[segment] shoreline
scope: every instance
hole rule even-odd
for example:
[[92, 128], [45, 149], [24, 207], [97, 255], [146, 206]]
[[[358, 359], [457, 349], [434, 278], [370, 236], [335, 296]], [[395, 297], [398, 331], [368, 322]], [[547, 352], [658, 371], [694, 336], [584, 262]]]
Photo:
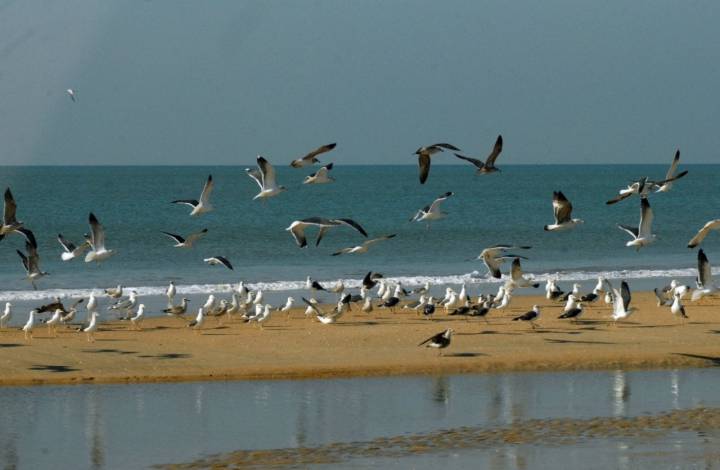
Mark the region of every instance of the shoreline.
[[[45, 325], [37, 326], [32, 343], [26, 343], [18, 329], [0, 331], [0, 386], [142, 383], [230, 380], [288, 380], [447, 374], [709, 367], [720, 365], [720, 302], [712, 298], [685, 304], [689, 318], [683, 323], [671, 315], [667, 307], [657, 307], [652, 292], [633, 293], [632, 305], [639, 310], [625, 322], [608, 326], [609, 308], [600, 301], [586, 309], [584, 317], [576, 324], [555, 318], [562, 312], [562, 306], [535, 295], [515, 297], [509, 309], [491, 311], [488, 323], [481, 319], [446, 316], [442, 309], [430, 320], [419, 317], [412, 311], [377, 309], [367, 315], [354, 308], [335, 325], [324, 325], [304, 317], [303, 308], [293, 309], [291, 320], [277, 312], [264, 329], [237, 319], [217, 323], [210, 317], [202, 334], [195, 334], [178, 318], [158, 317], [145, 320], [142, 331], [130, 331], [126, 322], [115, 321], [103, 323], [94, 343], [86, 342], [84, 334], [59, 327], [59, 338], [49, 338]], [[437, 350], [417, 347], [418, 342], [449, 327], [455, 330], [451, 346], [440, 357]], [[512, 317], [528, 311], [535, 302], [541, 306], [542, 315], [534, 332], [527, 323], [510, 321]]]

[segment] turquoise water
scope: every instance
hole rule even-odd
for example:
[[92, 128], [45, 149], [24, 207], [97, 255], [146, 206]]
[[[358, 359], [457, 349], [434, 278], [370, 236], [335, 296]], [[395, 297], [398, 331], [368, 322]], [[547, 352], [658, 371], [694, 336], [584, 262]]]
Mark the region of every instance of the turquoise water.
[[[660, 179], [668, 169], [664, 165], [590, 166], [505, 166], [500, 173], [478, 178], [469, 166], [433, 166], [428, 184], [418, 185], [416, 166], [338, 166], [332, 171], [337, 183], [304, 187], [300, 181], [313, 170], [278, 167], [278, 180], [290, 190], [264, 203], [251, 200], [258, 188], [240, 167], [0, 167], [0, 187], [11, 186], [18, 204], [18, 217], [37, 235], [42, 268], [52, 274], [39, 281], [40, 292], [32, 293], [14, 249], [24, 246], [21, 237], [11, 236], [0, 242], [0, 298], [9, 300], [46, 298], [58, 289], [79, 289], [86, 296], [88, 289], [120, 284], [143, 288], [142, 294], [159, 293], [172, 279], [187, 292], [204, 293], [237, 282], [261, 283], [266, 290], [281, 291], [299, 287], [307, 274], [320, 280], [359, 279], [370, 269], [415, 285], [427, 277], [437, 284], [461, 282], [475, 276], [474, 282], [485, 283], [485, 267], [473, 259], [484, 247], [503, 242], [533, 245], [522, 268], [539, 277], [560, 271], [562, 279], [592, 279], [600, 272], [612, 278], [677, 277], [689, 280], [695, 275], [696, 255], [685, 244], [707, 220], [718, 217], [720, 165], [688, 165], [689, 175], [675, 184], [671, 193], [652, 195], [657, 243], [638, 252], [624, 246], [628, 238], [615, 224], [636, 224], [640, 216], [637, 197], [609, 207], [604, 202], [631, 180], [645, 175]], [[378, 244], [366, 255], [329, 256], [335, 250], [361, 242], [360, 235], [348, 229], [332, 230], [320, 246], [299, 249], [285, 228], [295, 219], [316, 216], [353, 218], [364, 226], [371, 237], [396, 232], [397, 238]], [[60, 260], [61, 249], [55, 238], [58, 232], [77, 242], [87, 230], [87, 213], [93, 211], [107, 229], [107, 246], [118, 253], [99, 267], [76, 260], [65, 263]], [[552, 222], [551, 191], [562, 190], [575, 206], [574, 216], [585, 220], [585, 224], [568, 233], [544, 233], [542, 225]], [[216, 211], [191, 219], [188, 207], [169, 203], [176, 198], [197, 198], [208, 173], [212, 173], [217, 184], [211, 199]], [[449, 189], [456, 193], [443, 206], [449, 217], [427, 226], [407, 221], [418, 209]], [[191, 251], [175, 249], [160, 230], [186, 234], [208, 227], [208, 236]], [[202, 258], [213, 255], [224, 255], [236, 266], [234, 271], [204, 265]], [[710, 235], [704, 245], [712, 263], [720, 244], [720, 236]]]

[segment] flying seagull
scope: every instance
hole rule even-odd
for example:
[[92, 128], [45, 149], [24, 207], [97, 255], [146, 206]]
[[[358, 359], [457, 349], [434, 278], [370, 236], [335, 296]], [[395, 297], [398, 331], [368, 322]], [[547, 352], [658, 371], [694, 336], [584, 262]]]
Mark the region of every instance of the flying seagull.
[[638, 252], [642, 247], [655, 242], [656, 236], [651, 233], [653, 217], [653, 212], [647, 198], [641, 198], [641, 215], [639, 224], [637, 228], [621, 224], [617, 226], [627, 232], [634, 238], [627, 242], [625, 245], [629, 247], [634, 246]]
[[88, 263], [94, 261], [99, 263], [100, 262], [107, 259], [114, 254], [114, 250], [107, 250], [105, 246], [105, 235], [104, 228], [93, 213], [89, 213], [89, 223], [91, 230], [91, 235], [87, 240], [92, 250], [88, 252], [85, 258], [85, 262]]
[[484, 249], [476, 259], [482, 259], [492, 277], [500, 279], [501, 277], [500, 267], [505, 260], [518, 258], [525, 259], [528, 258], [522, 256], [506, 253], [508, 250], [517, 249], [530, 249], [530, 246], [497, 245]]
[[9, 233], [18, 233], [25, 237], [28, 242], [37, 247], [37, 243], [33, 234], [30, 230], [23, 228], [23, 223], [16, 220], [16, 212], [17, 206], [9, 187], [8, 187], [4, 194], [4, 207], [2, 223], [0, 223], [0, 241]]
[[431, 205], [426, 206], [418, 211], [413, 218], [410, 219], [410, 222], [416, 221], [420, 222], [425, 221], [429, 221], [441, 219], [446, 217], [447, 213], [441, 211], [440, 208], [441, 204], [448, 198], [455, 194], [452, 192], [446, 192], [435, 199]]
[[[655, 192], [667, 192], [672, 188], [672, 183], [675, 178], [675, 173], [677, 169], [679, 162], [680, 157], [680, 153], [679, 148], [676, 152], [672, 162], [668, 171], [665, 178], [665, 182], [660, 184], [659, 185]], [[686, 174], [687, 170], [683, 173]]]
[[86, 240], [78, 246], [64, 238], [62, 234], [58, 234], [57, 238], [64, 250], [60, 258], [64, 261], [68, 261], [73, 259], [83, 254], [86, 249], [90, 246], [89, 242]]
[[290, 165], [295, 168], [299, 168], [311, 165], [315, 163], [319, 163], [319, 161], [316, 157], [321, 154], [332, 150], [336, 147], [337, 143], [331, 143], [322, 146], [310, 152], [303, 157], [292, 161]]
[[502, 151], [503, 143], [503, 139], [501, 135], [498, 135], [494, 146], [490, 154], [487, 156], [485, 161], [478, 159], [468, 157], [455, 153], [454, 156], [471, 163], [476, 167], [477, 167], [476, 174], [480, 175], [500, 171], [499, 169], [495, 167], [495, 162]]
[[274, 168], [263, 156], [257, 156], [257, 161], [258, 169], [254, 169], [246, 168], [245, 170], [248, 175], [255, 180], [261, 191], [252, 200], [264, 199], [276, 196], [287, 190], [287, 188], [276, 183], [276, 173]]
[[69, 88], [65, 91], [73, 102], [77, 102], [76, 93], [74, 89], [70, 88]]
[[28, 241], [26, 241], [26, 247], [27, 255], [18, 250], [16, 250], [21, 259], [23, 266], [27, 273], [26, 279], [30, 281], [34, 290], [38, 290], [35, 282], [44, 276], [49, 274], [49, 273], [41, 271], [39, 265], [39, 256], [37, 252], [37, 246], [35, 246]]
[[518, 287], [522, 288], [529, 287], [538, 288], [540, 284], [529, 280], [524, 277], [521, 267], [520, 258], [515, 257], [512, 263], [511, 270], [511, 279], [509, 282], [511, 285], [511, 287]]
[[572, 229], [578, 224], [582, 224], [584, 220], [571, 218], [573, 206], [561, 191], [554, 191], [552, 203], [554, 215], [555, 223], [551, 225], [544, 225], [544, 231], [558, 231]]
[[707, 257], [701, 248], [698, 252], [698, 275], [697, 279], [698, 289], [694, 290], [691, 299], [693, 302], [698, 300], [705, 295], [712, 294], [718, 290], [717, 286], [714, 284], [712, 276], [711, 266]]
[[424, 184], [428, 178], [431, 162], [431, 156], [437, 153], [442, 152], [446, 149], [456, 151], [460, 151], [460, 149], [448, 143], [439, 143], [428, 146], [421, 147], [413, 153], [418, 156], [419, 170], [419, 175], [420, 183]]
[[363, 288], [369, 290], [375, 287], [378, 283], [377, 279], [382, 279], [383, 275], [379, 273], [374, 273], [371, 271], [367, 273], [362, 282]]
[[205, 258], [203, 261], [208, 264], [211, 265], [222, 265], [231, 270], [233, 270], [233, 266], [232, 265], [225, 257], [221, 256], [214, 256], [209, 258]]
[[191, 234], [187, 238], [183, 238], [182, 236], [163, 231], [161, 232], [176, 242], [173, 246], [179, 248], [191, 248], [195, 242], [201, 238], [207, 233], [208, 229], [206, 228], [199, 232]]
[[614, 321], [622, 320], [630, 316], [635, 309], [629, 305], [631, 300], [631, 295], [629, 287], [626, 281], [622, 281], [621, 286], [621, 290], [613, 289], [614, 294], [613, 307], [613, 312], [612, 317]]
[[368, 240], [359, 245], [342, 249], [332, 254], [332, 256], [336, 256], [344, 254], [361, 253], [366, 253], [371, 245], [381, 241], [388, 240], [394, 238], [397, 234], [392, 234]]
[[711, 230], [720, 230], [720, 219], [716, 219], [707, 222], [698, 232], [688, 243], [688, 248], [695, 248], [701, 243]]
[[[435, 335], [434, 335], [418, 344], [418, 346], [426, 345], [426, 347], [436, 348], [440, 350], [447, 348], [450, 344], [453, 331], [453, 328], [449, 328], [444, 331]], [[442, 351], [439, 351], [439, 355], [442, 355]]]
[[330, 163], [320, 168], [318, 171], [306, 177], [302, 184], [324, 184], [333, 182], [335, 178], [329, 177], [328, 173], [333, 167], [333, 163]]
[[358, 223], [351, 219], [345, 218], [329, 219], [318, 217], [312, 217], [292, 222], [290, 226], [285, 230], [289, 230], [300, 248], [307, 246], [307, 241], [305, 235], [305, 231], [307, 227], [312, 226], [320, 227], [316, 242], [317, 247], [329, 228], [340, 226], [349, 226], [366, 237], [368, 236], [365, 230]]
[[616, 197], [606, 202], [607, 205], [611, 205], [630, 197], [634, 194], [638, 194], [641, 197], [645, 197], [652, 192], [659, 192], [660, 189], [664, 187], [668, 188], [667, 184], [679, 179], [686, 175], [689, 171], [685, 170], [670, 178], [659, 181], [651, 181], [646, 177], [644, 177], [639, 180], [633, 182], [625, 188], [621, 189]]
[[171, 203], [178, 204], [185, 204], [192, 207], [191, 216], [196, 216], [213, 210], [213, 208], [209, 201], [210, 196], [214, 186], [212, 175], [209, 175], [201, 193], [199, 201], [194, 199], [190, 200], [175, 200]]

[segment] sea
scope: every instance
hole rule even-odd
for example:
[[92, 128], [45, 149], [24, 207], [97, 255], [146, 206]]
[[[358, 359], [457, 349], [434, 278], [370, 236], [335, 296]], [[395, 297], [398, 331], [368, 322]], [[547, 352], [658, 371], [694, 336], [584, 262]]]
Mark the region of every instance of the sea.
[[[81, 297], [120, 284], [148, 297], [161, 295], [170, 281], [174, 281], [181, 295], [223, 294], [242, 281], [253, 289], [262, 289], [274, 303], [289, 294], [303, 295], [307, 275], [329, 285], [341, 279], [348, 287], [357, 287], [367, 271], [379, 272], [411, 288], [428, 282], [437, 287], [467, 283], [471, 294], [497, 290], [497, 283], [476, 258], [483, 248], [497, 244], [531, 245], [529, 250], [512, 251], [529, 259], [521, 261], [524, 272], [541, 281], [556, 275], [567, 289], [571, 281], [581, 281], [591, 288], [599, 275], [614, 281], [626, 278], [633, 289], [649, 289], [675, 278], [694, 286], [698, 251], [687, 249], [687, 242], [707, 220], [720, 217], [720, 165], [681, 165], [689, 174], [676, 182], [670, 192], [650, 195], [657, 242], [638, 251], [624, 245], [630, 238], [617, 224], [637, 225], [640, 214], [639, 198], [633, 197], [610, 207], [604, 203], [630, 182], [644, 176], [656, 181], [665, 177], [667, 165], [507, 165], [499, 172], [479, 177], [469, 165], [433, 165], [428, 182], [421, 186], [416, 165], [359, 166], [338, 164], [331, 172], [336, 182], [323, 185], [303, 185], [303, 178], [317, 168], [296, 169], [277, 164], [277, 178], [287, 191], [267, 201], [252, 200], [259, 188], [241, 166], [0, 166], [0, 190], [10, 186], [17, 203], [17, 218], [35, 233], [38, 242], [41, 268], [51, 274], [39, 280], [36, 291], [26, 279], [17, 250], [24, 250], [24, 238], [13, 234], [0, 241], [0, 301], [37, 303], [53, 297]], [[315, 232], [309, 228], [309, 247], [299, 248], [286, 228], [295, 220], [314, 216], [353, 219], [362, 224], [370, 238], [395, 233], [395, 238], [375, 244], [367, 254], [332, 256], [337, 250], [364, 242], [362, 235], [346, 227], [331, 229], [318, 247], [314, 244]], [[116, 254], [99, 265], [78, 259], [63, 263], [57, 233], [78, 244], [89, 230], [87, 218], [92, 211], [106, 228], [106, 246]], [[553, 222], [552, 193], [559, 190], [573, 203], [573, 216], [585, 221], [573, 231], [545, 232], [542, 226]], [[197, 217], [189, 216], [190, 208], [170, 201], [198, 198], [208, 174], [212, 174], [216, 186], [210, 198], [215, 210]], [[448, 190], [454, 193], [442, 206], [448, 217], [428, 224], [409, 221], [417, 211]], [[209, 233], [191, 249], [178, 249], [162, 231], [186, 235], [206, 228]], [[720, 255], [720, 234], [710, 234], [703, 245], [711, 263]], [[205, 264], [202, 259], [219, 255], [228, 258], [235, 270]]]

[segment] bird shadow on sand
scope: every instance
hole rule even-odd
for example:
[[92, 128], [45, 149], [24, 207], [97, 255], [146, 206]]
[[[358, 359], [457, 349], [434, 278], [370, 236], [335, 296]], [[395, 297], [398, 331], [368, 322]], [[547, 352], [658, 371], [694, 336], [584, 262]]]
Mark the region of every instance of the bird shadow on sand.
[[707, 356], [694, 354], [684, 353], [672, 353], [675, 355], [691, 358], [700, 359], [708, 361], [712, 363], [715, 367], [720, 367], [720, 356]]
[[453, 357], [460, 358], [475, 357], [488, 356], [490, 355], [485, 353], [463, 352], [456, 352], [458, 353], [443, 354], [443, 357]]
[[189, 358], [193, 355], [186, 353], [164, 353], [166, 354], [148, 355], [143, 355], [137, 356], [141, 358], [160, 359], [164, 360], [175, 359], [180, 359]]
[[133, 354], [137, 354], [137, 351], [126, 351], [117, 349], [107, 348], [101, 349], [85, 349], [81, 351], [86, 353], [115, 354], [124, 355]]
[[17, 343], [0, 343], [0, 348], [12, 348], [17, 347], [24, 346], [23, 344]]
[[70, 366], [62, 365], [34, 365], [28, 368], [30, 370], [39, 371], [43, 371], [57, 373], [64, 373], [77, 371], [81, 370]]
[[594, 344], [605, 345], [618, 344], [613, 342], [600, 341], [586, 340], [571, 340], [551, 338], [543, 338], [546, 342], [554, 344], [567, 344], [565, 343], [574, 344]]

